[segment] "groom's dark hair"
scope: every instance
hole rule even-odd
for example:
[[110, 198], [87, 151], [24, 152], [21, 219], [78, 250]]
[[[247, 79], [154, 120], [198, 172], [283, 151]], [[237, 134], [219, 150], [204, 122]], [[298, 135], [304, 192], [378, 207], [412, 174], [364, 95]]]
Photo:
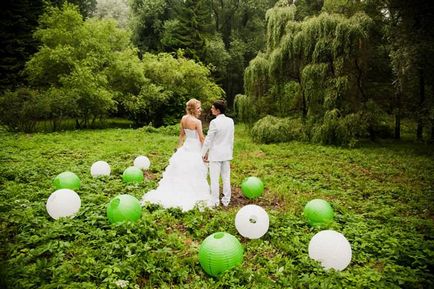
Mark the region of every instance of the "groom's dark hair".
[[216, 100], [213, 104], [214, 108], [215, 108], [219, 110], [221, 114], [224, 114], [226, 109], [226, 102], [223, 100]]

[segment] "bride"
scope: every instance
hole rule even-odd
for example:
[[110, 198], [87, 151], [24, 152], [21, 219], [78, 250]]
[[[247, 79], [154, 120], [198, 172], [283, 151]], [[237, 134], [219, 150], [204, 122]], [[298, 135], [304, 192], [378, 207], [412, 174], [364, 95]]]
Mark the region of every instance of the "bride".
[[166, 168], [160, 181], [157, 189], [145, 193], [142, 200], [142, 204], [149, 203], [159, 204], [165, 208], [179, 208], [185, 211], [192, 210], [196, 205], [200, 208], [212, 206], [210, 188], [207, 179], [207, 167], [203, 161], [201, 154], [201, 149], [204, 138], [202, 130], [202, 123], [198, 118], [201, 113], [201, 102], [195, 99], [190, 99], [186, 104], [186, 113], [182, 118], [180, 124], [180, 131], [178, 143], [178, 148], [169, 160], [169, 164]]

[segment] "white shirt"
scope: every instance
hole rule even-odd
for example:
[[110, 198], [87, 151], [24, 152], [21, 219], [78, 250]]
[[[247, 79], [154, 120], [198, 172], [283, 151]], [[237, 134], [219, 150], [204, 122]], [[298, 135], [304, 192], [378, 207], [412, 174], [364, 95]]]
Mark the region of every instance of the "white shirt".
[[202, 147], [202, 157], [208, 152], [208, 161], [225, 161], [232, 160], [233, 156], [234, 130], [234, 123], [231, 118], [227, 117], [223, 114], [219, 114], [215, 119], [210, 122], [210, 126], [206, 137]]

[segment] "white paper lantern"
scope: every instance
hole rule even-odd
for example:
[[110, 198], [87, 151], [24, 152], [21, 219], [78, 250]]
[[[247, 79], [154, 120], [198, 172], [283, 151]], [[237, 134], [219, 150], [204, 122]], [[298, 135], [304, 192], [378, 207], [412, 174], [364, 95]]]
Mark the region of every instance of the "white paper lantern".
[[320, 262], [324, 269], [328, 269], [332, 268], [339, 271], [343, 270], [350, 264], [352, 256], [352, 251], [351, 246], [349, 242], [342, 234], [332, 230], [323, 230], [313, 236], [310, 242], [308, 247], [309, 257], [315, 260]]
[[268, 231], [269, 225], [269, 217], [266, 211], [262, 207], [255, 205], [246, 205], [240, 209], [236, 215], [235, 220], [235, 225], [238, 232], [244, 237], [251, 239], [257, 239], [261, 237]]
[[59, 189], [52, 193], [48, 199], [46, 204], [46, 208], [48, 213], [52, 218], [57, 219], [63, 217], [67, 217], [74, 216], [79, 210], [81, 206], [81, 202], [80, 198], [78, 194], [72, 190], [68, 189]]
[[94, 163], [93, 164], [91, 167], [91, 174], [93, 177], [104, 176], [109, 176], [111, 172], [111, 170], [110, 166], [107, 162], [103, 161], [98, 161]]
[[134, 166], [143, 170], [145, 170], [149, 168], [150, 164], [150, 160], [145, 156], [139, 156], [135, 158], [134, 162]]

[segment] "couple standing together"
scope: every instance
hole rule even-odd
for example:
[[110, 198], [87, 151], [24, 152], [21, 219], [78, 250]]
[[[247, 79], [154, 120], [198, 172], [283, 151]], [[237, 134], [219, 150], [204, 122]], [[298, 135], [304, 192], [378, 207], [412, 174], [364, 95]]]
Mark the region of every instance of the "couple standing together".
[[[230, 162], [233, 156], [234, 130], [234, 121], [225, 115], [226, 106], [224, 101], [220, 100], [215, 101], [211, 108], [211, 113], [216, 117], [210, 123], [208, 133], [205, 138], [202, 129], [202, 123], [198, 118], [201, 113], [201, 102], [195, 99], [190, 99], [186, 105], [186, 113], [182, 118], [180, 124], [180, 132], [177, 150], [170, 159], [157, 188], [143, 195], [142, 203], [148, 202], [162, 205], [166, 208], [179, 208], [185, 211], [191, 210], [196, 206], [200, 208], [207, 207], [217, 207], [220, 203], [220, 196], [219, 181], [221, 176], [223, 188], [223, 195], [221, 202], [225, 207], [229, 204], [231, 197], [230, 174]], [[207, 178], [208, 174], [208, 164], [211, 186], [209, 186]]]

